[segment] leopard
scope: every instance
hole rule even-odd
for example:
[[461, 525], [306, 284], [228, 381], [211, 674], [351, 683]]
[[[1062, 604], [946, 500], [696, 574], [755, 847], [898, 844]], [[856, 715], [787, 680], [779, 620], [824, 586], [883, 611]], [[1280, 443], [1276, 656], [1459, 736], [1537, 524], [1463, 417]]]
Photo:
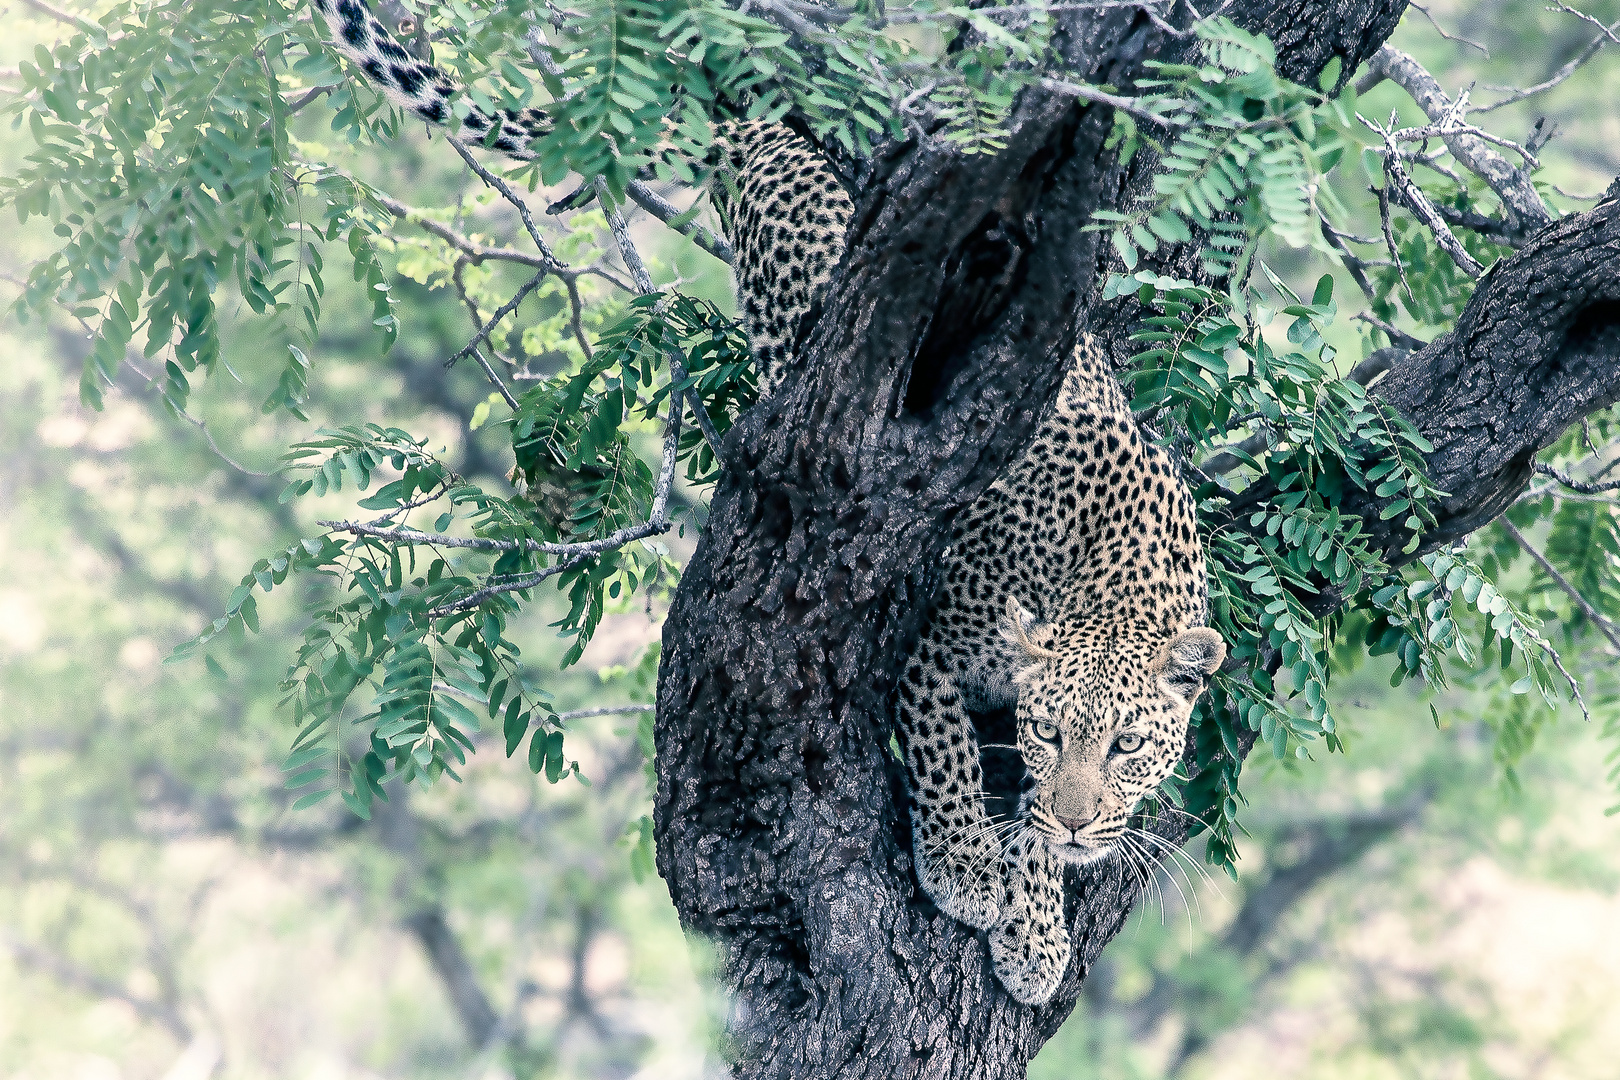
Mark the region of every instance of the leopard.
[[[913, 858], [918, 884], [941, 912], [986, 935], [994, 972], [1015, 1000], [1035, 1006], [1050, 999], [1068, 966], [1072, 944], [1064, 916], [1064, 868], [1110, 858], [1137, 806], [1171, 775], [1179, 761], [1194, 704], [1223, 660], [1226, 647], [1208, 622], [1204, 559], [1190, 490], [1170, 455], [1140, 431], [1104, 351], [1095, 339], [1083, 335], [1071, 354], [1055, 401], [1038, 423], [1028, 448], [954, 523], [934, 576], [938, 584], [896, 684], [895, 735], [909, 787]], [[793, 126], [760, 120], [723, 120], [715, 129], [716, 162], [731, 171], [727, 182], [710, 186], [733, 250], [739, 317], [757, 367], [762, 398], [778, 390], [797, 361], [817, 301], [844, 257], [854, 204], [825, 156]], [[448, 131], [465, 145], [531, 161], [552, 123], [541, 108], [482, 110], [466, 101], [452, 77], [406, 50], [362, 0], [311, 0], [329, 28], [334, 46], [399, 109]], [[989, 813], [973, 713], [1012, 707], [1024, 780], [1014, 813], [996, 822]]]
[[[937, 570], [939, 583], [922, 631], [903, 665], [897, 693], [897, 733], [912, 795], [913, 857], [921, 886], [945, 914], [987, 933], [993, 968], [1013, 998], [1032, 1005], [1049, 1001], [1068, 967], [1071, 945], [1063, 904], [1065, 865], [1083, 866], [1117, 855], [1121, 837], [1140, 802], [1174, 773], [1182, 754], [1194, 705], [1225, 658], [1225, 642], [1208, 626], [1208, 591], [1194, 498], [1174, 458], [1140, 431], [1105, 351], [1095, 338], [1083, 335], [1071, 356], [1055, 403], [1039, 422], [1028, 448], [955, 523]], [[1014, 813], [997, 822], [989, 814], [974, 714], [1012, 707], [1024, 776]]]

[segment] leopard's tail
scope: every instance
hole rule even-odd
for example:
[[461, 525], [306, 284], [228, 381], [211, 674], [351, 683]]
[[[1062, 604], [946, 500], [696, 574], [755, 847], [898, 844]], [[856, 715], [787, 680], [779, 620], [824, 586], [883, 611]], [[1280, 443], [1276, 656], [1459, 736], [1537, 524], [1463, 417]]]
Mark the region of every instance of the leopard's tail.
[[[453, 117], [449, 102], [460, 89], [450, 76], [429, 62], [418, 61], [371, 11], [364, 0], [313, 0], [315, 9], [325, 20], [336, 48], [358, 68], [395, 106], [433, 124], [448, 125]], [[533, 144], [552, 129], [547, 115], [536, 108], [508, 109], [493, 113], [472, 107], [461, 120], [462, 139], [472, 145], [486, 146], [523, 161], [534, 158]]]

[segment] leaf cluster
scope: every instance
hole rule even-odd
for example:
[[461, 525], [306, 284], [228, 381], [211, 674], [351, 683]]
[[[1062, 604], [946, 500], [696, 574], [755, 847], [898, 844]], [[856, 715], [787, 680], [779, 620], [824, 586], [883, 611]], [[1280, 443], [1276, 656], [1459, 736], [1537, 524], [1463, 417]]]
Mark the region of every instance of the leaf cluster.
[[[1333, 643], [1345, 614], [1326, 620], [1313, 613], [1310, 602], [1326, 590], [1348, 598], [1347, 614], [1366, 613], [1366, 645], [1371, 655], [1392, 654], [1400, 661], [1393, 682], [1420, 674], [1431, 686], [1444, 687], [1446, 655], [1471, 666], [1493, 645], [1505, 672], [1518, 658], [1524, 669], [1515, 692], [1536, 688], [1549, 701], [1555, 700], [1557, 656], [1532, 617], [1511, 602], [1459, 553], [1432, 553], [1420, 562], [1427, 575], [1393, 570], [1343, 505], [1352, 491], [1376, 496], [1384, 519], [1400, 517], [1413, 540], [1434, 521], [1429, 505], [1438, 494], [1424, 474], [1422, 455], [1431, 449], [1410, 423], [1354, 382], [1338, 376], [1325, 332], [1336, 315], [1331, 276], [1323, 276], [1308, 304], [1260, 264], [1282, 304], [1277, 312], [1252, 285], [1241, 297], [1144, 271], [1109, 283], [1113, 296], [1134, 287], [1150, 312], [1133, 338], [1146, 347], [1133, 358], [1134, 408], [1176, 435], [1174, 445], [1210, 464], [1218, 453], [1236, 462], [1197, 485], [1210, 585], [1211, 623], [1221, 632], [1237, 669], [1220, 672], [1194, 719], [1195, 769], [1175, 793], [1212, 831], [1207, 857], [1229, 869], [1236, 857], [1241, 766], [1247, 741], [1258, 737], [1277, 757], [1307, 758], [1318, 739], [1332, 752], [1344, 749], [1330, 703]], [[1277, 316], [1287, 316], [1284, 350], [1264, 332]], [[1470, 604], [1485, 621], [1471, 627], [1458, 615]]]
[[[1354, 119], [1354, 88], [1330, 98], [1326, 92], [1337, 83], [1341, 65], [1336, 58], [1321, 74], [1319, 92], [1290, 82], [1274, 73], [1275, 51], [1268, 39], [1249, 33], [1222, 16], [1199, 23], [1195, 30], [1204, 50], [1201, 64], [1149, 64], [1158, 77], [1137, 82], [1144, 107], [1161, 113], [1177, 134], [1161, 151], [1150, 194], [1125, 211], [1099, 210], [1095, 216], [1128, 271], [1137, 267], [1140, 252], [1156, 253], [1162, 243], [1187, 243], [1200, 231], [1203, 269], [1213, 278], [1241, 275], [1252, 254], [1254, 240], [1265, 230], [1295, 248], [1319, 245], [1317, 214], [1339, 208], [1325, 177], [1341, 157], [1347, 142], [1341, 131]], [[1134, 119], [1121, 111], [1117, 140], [1128, 157], [1143, 138]]]

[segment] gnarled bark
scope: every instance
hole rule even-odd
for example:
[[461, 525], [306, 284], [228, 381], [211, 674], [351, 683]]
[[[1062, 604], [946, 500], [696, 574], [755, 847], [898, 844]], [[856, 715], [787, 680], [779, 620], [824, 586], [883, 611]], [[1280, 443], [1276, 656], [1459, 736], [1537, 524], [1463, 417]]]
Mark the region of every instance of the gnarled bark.
[[[1520, 251], [1496, 264], [1479, 284], [1453, 330], [1398, 363], [1373, 389], [1409, 418], [1435, 447], [1426, 459], [1431, 478], [1446, 495], [1436, 506], [1438, 526], [1424, 535], [1421, 552], [1453, 541], [1497, 518], [1530, 483], [1534, 456], [1581, 418], [1620, 399], [1620, 201], [1610, 200], [1585, 213], [1567, 216], [1531, 237]], [[1394, 554], [1408, 539], [1395, 519], [1383, 523], [1360, 507], [1374, 536]]]
[[[894, 666], [921, 615], [928, 575], [953, 517], [983, 491], [1030, 436], [1084, 320], [1106, 335], [1127, 329], [1118, 312], [1091, 312], [1103, 254], [1085, 226], [1097, 208], [1121, 205], [1144, 182], [1145, 166], [1122, 171], [1102, 145], [1111, 123], [1104, 109], [1033, 90], [1020, 101], [1005, 152], [963, 157], [936, 144], [899, 146], [853, 169], [857, 209], [849, 258], [801, 343], [802, 369], [727, 437], [729, 465], [714, 494], [710, 520], [666, 622], [658, 710], [657, 862], [685, 926], [719, 945], [736, 1005], [731, 1027], [738, 1075], [750, 1077], [1015, 1077], [1071, 1010], [1088, 966], [1126, 919], [1135, 892], [1113, 864], [1088, 872], [1071, 889], [1075, 960], [1055, 999], [1039, 1009], [1016, 1004], [994, 980], [982, 936], [938, 913], [914, 882], [898, 764], [889, 752]], [[1590, 228], [1609, 230], [1609, 207], [1558, 225], [1485, 281], [1449, 348], [1440, 341], [1386, 377], [1387, 395], [1436, 440], [1435, 473], [1450, 492], [1445, 527], [1464, 528], [1501, 502], [1535, 449], [1578, 413], [1536, 398], [1590, 376], [1615, 352], [1600, 270], [1584, 261], [1585, 296], [1533, 350], [1490, 313], [1499, 287], [1548, 298], [1524, 313], [1553, 319], [1555, 287], [1533, 288], [1535, 260]], [[1234, 18], [1275, 38], [1283, 71], [1303, 81], [1338, 54], [1348, 74], [1383, 43], [1403, 8], [1402, 0], [1346, 0], [1326, 3], [1233, 5]], [[1124, 86], [1144, 61], [1186, 48], [1131, 12], [1069, 21], [1061, 45], [1082, 78]], [[1452, 427], [1499, 417], [1486, 451]], [[1468, 454], [1491, 469], [1478, 484], [1464, 484]], [[1532, 353], [1542, 374], [1523, 374]]]

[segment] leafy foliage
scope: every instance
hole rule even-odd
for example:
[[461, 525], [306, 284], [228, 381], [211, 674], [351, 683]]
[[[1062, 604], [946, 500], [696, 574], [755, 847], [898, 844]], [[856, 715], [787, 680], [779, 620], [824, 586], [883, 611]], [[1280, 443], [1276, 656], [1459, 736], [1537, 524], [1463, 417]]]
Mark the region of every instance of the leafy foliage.
[[[497, 494], [454, 474], [418, 435], [373, 423], [328, 428], [292, 447], [285, 501], [380, 485], [358, 505], [379, 514], [261, 558], [191, 649], [257, 627], [257, 599], [299, 574], [319, 582], [302, 646], [282, 688], [300, 731], [287, 767], [306, 804], [335, 791], [363, 815], [388, 779], [453, 776], [481, 723], [500, 724], [509, 756], [527, 743], [530, 767], [554, 781], [579, 770], [564, 754], [564, 726], [505, 630], [546, 581], [563, 595], [564, 666], [578, 662], [608, 607], [669, 586], [678, 572], [664, 544], [676, 460], [693, 486], [715, 479], [714, 452], [695, 420], [723, 433], [756, 396], [746, 343], [720, 309], [676, 290], [627, 299], [607, 258], [607, 215], [631, 178], [649, 173], [700, 188], [708, 179], [716, 119], [796, 115], [822, 141], [865, 155], [881, 137], [933, 137], [971, 152], [995, 152], [1015, 94], [1045, 77], [1053, 24], [1042, 5], [865, 4], [806, 15], [791, 5], [744, 12], [718, 0], [615, 0], [556, 12], [542, 39], [521, 5], [440, 5], [426, 29], [466, 88], [457, 109], [544, 106], [553, 122], [516, 178], [553, 185], [573, 175], [606, 181], [608, 206], [575, 213], [522, 296], [487, 261], [487, 236], [455, 232], [478, 204], [401, 209], [376, 187], [335, 166], [289, 102], [325, 100], [328, 130], [353, 146], [394, 139], [401, 120], [372, 89], [351, 80], [295, 4], [119, 3], [19, 71], [25, 88], [5, 108], [29, 128], [37, 150], [0, 192], [22, 221], [45, 216], [65, 243], [32, 271], [20, 313], [60, 305], [95, 331], [80, 389], [93, 406], [123, 363], [162, 357], [162, 399], [184, 415], [194, 376], [220, 367], [222, 291], [268, 323], [286, 358], [263, 407], [306, 419], [333, 244], [341, 244], [384, 349], [399, 332], [392, 277], [456, 289], [496, 358], [533, 386], [480, 404], [471, 426], [500, 425], [515, 455], [514, 494]], [[1198, 62], [1155, 65], [1134, 112], [1118, 111], [1113, 143], [1127, 157], [1146, 144], [1160, 153], [1151, 193], [1136, 205], [1096, 214], [1127, 273], [1110, 279], [1104, 298], [1134, 296], [1144, 309], [1132, 382], [1136, 407], [1181, 452], [1211, 470], [1200, 488], [1215, 621], [1243, 670], [1221, 675], [1196, 721], [1197, 771], [1174, 793], [1211, 828], [1210, 859], [1231, 866], [1240, 804], [1239, 765], [1249, 740], [1264, 740], [1278, 759], [1344, 748], [1328, 695], [1335, 640], [1354, 625], [1371, 654], [1397, 658], [1396, 676], [1443, 686], [1448, 672], [1494, 658], [1524, 719], [1501, 727], [1505, 770], [1535, 736], [1531, 689], [1550, 708], [1562, 664], [1531, 605], [1510, 602], [1496, 555], [1458, 548], [1395, 572], [1342, 505], [1351, 490], [1371, 492], [1413, 538], [1432, 522], [1421, 437], [1361, 385], [1338, 374], [1331, 278], [1303, 302], [1258, 255], [1264, 243], [1328, 253], [1321, 225], [1352, 216], [1340, 159], [1363, 160], [1371, 147], [1352, 126], [1357, 101], [1335, 60], [1311, 89], [1278, 77], [1272, 44], [1219, 17], [1197, 21]], [[1372, 267], [1370, 304], [1379, 318], [1448, 326], [1473, 287], [1420, 227], [1398, 212], [1389, 226], [1396, 265]], [[1550, 516], [1549, 554], [1604, 618], [1620, 617], [1615, 516], [1550, 491], [1514, 514], [1522, 526]], [[1140, 254], [1197, 238], [1206, 285], [1137, 270]], [[1572, 634], [1594, 622], [1537, 569], [1530, 594]], [[1427, 181], [1432, 198], [1467, 212], [1490, 207], [1482, 194], [1443, 179]], [[1351, 598], [1346, 615], [1320, 619], [1311, 603], [1326, 590]], [[1468, 250], [1486, 264], [1506, 250], [1469, 234]], [[431, 532], [407, 524], [418, 509], [433, 517]], [[521, 334], [495, 318], [522, 310]]]
[[[1177, 139], [1164, 154], [1151, 194], [1127, 212], [1101, 212], [1125, 268], [1136, 266], [1138, 253], [1203, 232], [1202, 267], [1213, 279], [1228, 278], [1227, 292], [1142, 271], [1110, 278], [1104, 299], [1134, 294], [1147, 310], [1133, 339], [1144, 347], [1133, 359], [1134, 408], [1210, 472], [1198, 489], [1209, 567], [1212, 617], [1240, 668], [1220, 673], [1195, 714], [1196, 769], [1171, 791], [1212, 831], [1206, 858], [1232, 872], [1241, 800], [1239, 777], [1246, 741], [1259, 738], [1277, 758], [1306, 758], [1318, 739], [1331, 752], [1345, 748], [1329, 704], [1334, 642], [1345, 622], [1364, 628], [1367, 653], [1397, 658], [1392, 685], [1419, 675], [1433, 688], [1446, 686], [1447, 661], [1466, 671], [1493, 654], [1502, 672], [1523, 671], [1511, 683], [1515, 698], [1534, 689], [1551, 708], [1561, 681], [1578, 702], [1579, 688], [1533, 616], [1507, 598], [1464, 549], [1428, 554], [1416, 568], [1396, 572], [1365, 539], [1361, 520], [1340, 510], [1347, 493], [1358, 489], [1382, 500], [1382, 519], [1401, 518], [1412, 551], [1433, 519], [1421, 455], [1432, 449], [1409, 423], [1335, 368], [1337, 349], [1326, 341], [1336, 314], [1331, 276], [1323, 276], [1306, 304], [1266, 265], [1249, 261], [1262, 234], [1282, 246], [1325, 248], [1316, 220], [1346, 215], [1330, 176], [1353, 141], [1354, 90], [1333, 99], [1276, 78], [1270, 44], [1218, 19], [1202, 26], [1205, 63], [1162, 67], [1152, 85], [1180, 106]], [[1448, 324], [1472, 292], [1472, 283], [1403, 217], [1396, 228], [1405, 269], [1381, 268], [1375, 312], [1392, 317], [1391, 292], [1407, 288], [1406, 309], [1423, 323]], [[1499, 731], [1501, 761], [1511, 762], [1533, 736], [1533, 726], [1505, 724]], [[1331, 619], [1314, 614], [1310, 603], [1326, 589], [1349, 600]], [[1287, 316], [1284, 350], [1265, 332], [1277, 315]], [[1469, 248], [1488, 261], [1506, 250], [1473, 238]], [[1322, 73], [1324, 92], [1339, 80], [1335, 67]], [[1466, 209], [1466, 193], [1450, 200]]]
[[[285, 459], [293, 478], [281, 501], [339, 491], [346, 481], [367, 491], [377, 473], [395, 476], [357, 504], [381, 515], [357, 531], [332, 521], [335, 531], [259, 561], [230, 597], [225, 614], [177, 654], [184, 657], [222, 634], [258, 630], [256, 592], [267, 593], [295, 573], [328, 580], [282, 688], [299, 732], [287, 765], [290, 786], [319, 785], [298, 801], [309, 806], [337, 790], [353, 811], [366, 817], [390, 776], [433, 782], [463, 763], [482, 722], [500, 724], [509, 757], [528, 741], [528, 764], [551, 781], [580, 774], [578, 763], [564, 756], [564, 724], [521, 670], [521, 654], [504, 629], [536, 586], [553, 577], [570, 604], [558, 626], [574, 639], [562, 666], [577, 662], [609, 603], [656, 584], [675, 571], [656, 535], [669, 527], [652, 515], [656, 478], [633, 444], [637, 426], [650, 426], [674, 392], [694, 390], [711, 421], [724, 429], [753, 396], [746, 344], [713, 305], [679, 296], [636, 298], [624, 320], [604, 334], [590, 358], [528, 391], [506, 423], [527, 493], [504, 499], [458, 477], [406, 431], [372, 425], [345, 427], [295, 445]], [[712, 447], [694, 430], [675, 450], [696, 483], [714, 479]], [[552, 515], [543, 493], [561, 487], [568, 495], [567, 514]], [[408, 527], [410, 513], [438, 512], [430, 533]], [[374, 690], [370, 708], [353, 715], [349, 704], [364, 685]], [[668, 379], [668, 357], [677, 355], [688, 374], [680, 383]], [[445, 535], [459, 518], [472, 537]], [[636, 532], [639, 544], [617, 540]]]
[[[300, 413], [323, 284], [322, 245], [341, 240], [376, 299], [375, 321], [387, 346], [396, 332], [386, 278], [373, 246], [374, 228], [331, 176], [293, 163], [281, 88], [296, 52], [319, 53], [308, 26], [290, 21], [291, 6], [178, 2], [150, 5], [114, 4], [96, 24], [19, 67], [25, 88], [5, 109], [28, 124], [38, 149], [14, 177], [0, 178], [0, 195], [23, 223], [33, 216], [49, 217], [65, 244], [33, 268], [19, 312], [56, 302], [91, 324], [97, 336], [81, 381], [81, 395], [95, 408], [131, 348], [163, 361], [163, 392], [172, 409], [184, 411], [193, 373], [212, 374], [219, 360], [218, 286], [229, 280], [254, 313], [304, 316], [285, 322], [289, 358], [285, 375], [265, 406]], [[302, 193], [306, 183], [320, 199], [317, 214], [307, 217]]]
[[[1274, 72], [1275, 50], [1267, 39], [1248, 33], [1223, 17], [1200, 23], [1195, 30], [1205, 49], [1202, 64], [1148, 64], [1161, 77], [1137, 82], [1177, 135], [1163, 152], [1153, 179], [1153, 195], [1126, 212], [1100, 209], [1096, 214], [1128, 271], [1138, 265], [1138, 251], [1157, 252], [1161, 243], [1187, 243], [1195, 228], [1206, 234], [1201, 250], [1204, 271], [1215, 278], [1242, 273], [1262, 228], [1296, 248], [1319, 245], [1317, 213], [1340, 209], [1323, 177], [1341, 158], [1346, 140], [1339, 130], [1352, 122], [1356, 102], [1352, 87], [1332, 99], [1325, 92], [1337, 83], [1341, 65], [1335, 60], [1321, 75], [1322, 93], [1283, 80]], [[1123, 153], [1132, 154], [1140, 138], [1135, 121], [1121, 113]]]
[[1009, 23], [992, 8], [918, 3], [905, 14], [935, 30], [925, 45], [895, 30], [880, 5], [857, 5], [854, 11], [820, 19], [798, 18], [783, 24], [714, 0], [614, 0], [570, 12], [561, 20], [552, 53], [557, 69], [543, 76], [556, 124], [539, 146], [539, 174], [544, 183], [559, 183], [569, 171], [606, 178], [615, 195], [638, 169], [655, 166], [662, 177], [695, 182], [711, 144], [710, 119], [734, 114], [775, 119], [794, 109], [818, 136], [859, 154], [870, 153], [874, 137], [902, 135], [906, 104], [924, 96], [945, 122], [943, 138], [975, 150], [997, 149], [1014, 92], [1039, 77], [1036, 67], [1048, 44], [1051, 22], [1039, 6], [1015, 8], [1020, 17]]
[[[1406, 215], [1395, 215], [1390, 223], [1400, 265], [1380, 266], [1373, 271], [1374, 286], [1380, 299], [1373, 307], [1375, 315], [1387, 320], [1395, 318], [1398, 306], [1422, 327], [1447, 327], [1454, 323], [1473, 292], [1475, 282], [1458, 269], [1454, 261], [1440, 250], [1429, 233]], [[1486, 266], [1507, 253], [1508, 249], [1465, 231], [1459, 238], [1470, 254]], [[1443, 187], [1434, 193], [1437, 201], [1448, 203], [1465, 212], [1475, 207], [1467, 192], [1449, 192]]]

